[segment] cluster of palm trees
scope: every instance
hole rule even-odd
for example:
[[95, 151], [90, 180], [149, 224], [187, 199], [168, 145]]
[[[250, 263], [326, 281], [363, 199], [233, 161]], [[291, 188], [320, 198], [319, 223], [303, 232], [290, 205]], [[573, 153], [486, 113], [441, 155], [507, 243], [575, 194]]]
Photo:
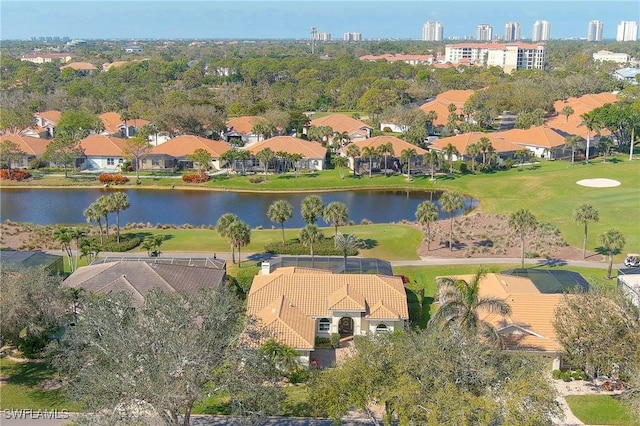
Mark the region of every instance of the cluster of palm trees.
[[[441, 209], [449, 214], [450, 224], [449, 240], [448, 245], [451, 251], [453, 250], [453, 237], [454, 217], [455, 213], [464, 207], [465, 200], [464, 195], [457, 191], [446, 191], [440, 196], [439, 203]], [[417, 223], [426, 228], [427, 250], [429, 250], [429, 245], [432, 238], [430, 228], [430, 224], [438, 220], [439, 215], [437, 206], [431, 201], [424, 201], [418, 205], [415, 214]]]
[[[238, 263], [239, 267], [241, 267], [241, 247], [247, 246], [251, 240], [251, 230], [248, 224], [239, 219], [237, 215], [230, 213], [224, 213], [218, 220], [215, 226], [216, 231], [224, 238], [226, 238], [230, 245], [232, 256], [232, 261], [234, 264]], [[235, 256], [236, 248], [238, 253], [238, 257], [237, 263]]]
[[104, 217], [105, 225], [104, 231], [107, 238], [109, 237], [109, 216], [111, 213], [115, 213], [116, 219], [116, 239], [117, 243], [120, 243], [120, 212], [125, 210], [130, 207], [129, 198], [125, 192], [116, 192], [116, 193], [99, 197], [96, 201], [88, 206], [83, 212], [83, 214], [88, 222], [96, 222], [99, 227], [100, 244], [103, 245], [103, 233], [102, 220]]
[[[283, 165], [284, 170], [294, 169], [296, 173], [296, 177], [299, 169], [298, 165], [303, 156], [298, 153], [290, 153], [283, 151], [275, 152], [269, 148], [264, 148], [255, 154], [255, 158], [260, 162], [263, 168], [264, 175], [267, 176], [270, 165], [276, 161], [280, 161]], [[231, 168], [235, 166], [239, 162], [242, 168], [242, 173], [246, 174], [246, 163], [250, 160], [252, 156], [250, 152], [242, 149], [232, 149], [227, 151], [221, 156], [221, 160], [227, 163], [227, 172], [230, 173]]]

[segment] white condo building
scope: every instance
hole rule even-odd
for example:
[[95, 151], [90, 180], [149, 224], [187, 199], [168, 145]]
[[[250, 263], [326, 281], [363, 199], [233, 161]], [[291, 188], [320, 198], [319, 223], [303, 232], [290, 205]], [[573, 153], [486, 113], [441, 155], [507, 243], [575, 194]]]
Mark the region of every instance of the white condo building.
[[505, 30], [504, 39], [506, 42], [510, 42], [520, 40], [520, 24], [517, 22], [509, 22], [505, 24]]
[[588, 25], [588, 29], [587, 40], [591, 42], [597, 41], [601, 41], [602, 39], [603, 24], [602, 21], [596, 20], [591, 20]]
[[343, 41], [349, 41], [347, 42], [354, 41], [361, 41], [362, 39], [361, 33], [355, 32], [345, 32], [343, 36]]
[[527, 43], [461, 43], [459, 44], [450, 44], [445, 47], [445, 61], [454, 64], [463, 64], [483, 66], [497, 66], [509, 73], [517, 69], [544, 69], [548, 60], [548, 52], [544, 43], [537, 43], [535, 44]]
[[441, 23], [436, 21], [437, 22], [427, 22], [423, 25], [422, 36], [423, 41], [443, 41], [443, 27]]
[[481, 24], [477, 26], [476, 35], [476, 40], [479, 41], [491, 41], [492, 39], [492, 32], [493, 30], [490, 24]]
[[636, 21], [622, 21], [618, 24], [617, 31], [616, 41], [636, 41], [638, 37], [638, 25]]
[[545, 41], [550, 39], [550, 25], [548, 21], [542, 20], [536, 20], [533, 26], [532, 41], [535, 42], [541, 41]]

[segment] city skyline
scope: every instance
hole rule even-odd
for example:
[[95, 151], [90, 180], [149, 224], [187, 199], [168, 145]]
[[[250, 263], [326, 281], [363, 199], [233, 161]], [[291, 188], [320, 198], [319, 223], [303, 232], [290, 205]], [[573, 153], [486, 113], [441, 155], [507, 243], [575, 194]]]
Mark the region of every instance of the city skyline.
[[[479, 24], [486, 24], [496, 28], [504, 28], [507, 22], [519, 22], [522, 28], [521, 39], [532, 39], [531, 30], [535, 21], [548, 21], [552, 27], [551, 39], [567, 38], [586, 39], [585, 29], [592, 20], [603, 22], [603, 39], [615, 39], [617, 26], [622, 21], [637, 20], [637, 1], [603, 1], [599, 0], [551, 2], [539, 1], [452, 1], [446, 2], [353, 0], [348, 2], [299, 0], [295, 1], [171, 1], [60, 1], [56, 0], [18, 1], [7, 0], [1, 3], [1, 36], [3, 40], [49, 36], [88, 39], [303, 39], [309, 38], [309, 28], [314, 25], [319, 32], [340, 35], [349, 32], [361, 33], [363, 39], [420, 39], [425, 22], [440, 22], [444, 30], [444, 38], [473, 39]], [[46, 19], [32, 19], [40, 15], [46, 9]]]

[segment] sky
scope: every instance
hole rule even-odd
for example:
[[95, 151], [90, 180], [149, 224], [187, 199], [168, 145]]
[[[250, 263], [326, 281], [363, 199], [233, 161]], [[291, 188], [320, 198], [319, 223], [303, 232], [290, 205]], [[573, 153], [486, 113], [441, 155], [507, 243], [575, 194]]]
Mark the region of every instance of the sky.
[[273, 0], [251, 1], [246, 0], [220, 1], [216, 0], [168, 1], [146, 0], [129, 1], [79, 0], [0, 0], [0, 36], [2, 40], [22, 39], [27, 40], [31, 37], [66, 36], [72, 39], [301, 39], [310, 37], [310, 27], [316, 27], [318, 32], [331, 33], [333, 39], [341, 39], [344, 32], [360, 32], [364, 39], [420, 39], [423, 25], [425, 21], [440, 21], [444, 27], [444, 38], [474, 36], [478, 24], [492, 24], [494, 35], [503, 35], [505, 22], [514, 21], [521, 23], [521, 38], [530, 38], [535, 20], [546, 20], [550, 22], [552, 38], [586, 38], [588, 21], [597, 19], [604, 23], [603, 39], [615, 39], [617, 24], [622, 20], [640, 21], [640, 0], [568, 0], [562, 1], [512, 0], [508, 1], [468, 0], [429, 1], [425, 0], [401, 1], [379, 0], [306, 0], [284, 1]]

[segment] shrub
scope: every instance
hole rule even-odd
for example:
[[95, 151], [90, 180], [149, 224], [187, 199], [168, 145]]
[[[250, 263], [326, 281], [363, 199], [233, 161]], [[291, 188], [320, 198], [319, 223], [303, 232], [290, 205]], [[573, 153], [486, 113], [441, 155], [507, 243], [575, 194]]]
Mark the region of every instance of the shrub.
[[561, 373], [561, 378], [564, 382], [568, 382], [572, 381], [571, 371], [565, 371]]
[[515, 163], [515, 161], [511, 158], [506, 158], [508, 159], [504, 160], [504, 168], [508, 170], [512, 168]]
[[[310, 252], [310, 248], [305, 246], [296, 239], [288, 241], [284, 246], [281, 242], [276, 242], [265, 245], [265, 252], [272, 254], [299, 255], [309, 255]], [[314, 255], [323, 256], [342, 256], [343, 252], [335, 248], [333, 238], [326, 238], [325, 240], [314, 243]], [[348, 256], [354, 256], [358, 254], [357, 250], [353, 249], [348, 252]]]
[[561, 379], [562, 373], [562, 371], [558, 369], [552, 371], [552, 378], [557, 380]]
[[254, 266], [252, 267], [246, 267], [239, 269], [236, 275], [237, 285], [243, 290], [245, 294], [248, 294], [252, 284], [253, 279], [260, 271], [259, 267]]
[[47, 166], [47, 162], [39, 158], [34, 158], [29, 164], [29, 168], [32, 169], [41, 169], [46, 167]]
[[540, 254], [538, 252], [532, 251], [529, 251], [525, 252], [525, 258], [536, 258], [540, 257]]
[[331, 344], [331, 339], [326, 337], [322, 337], [316, 336], [315, 339], [315, 345], [318, 346], [327, 346]]
[[209, 181], [210, 177], [209, 175], [196, 173], [197, 174], [184, 174], [182, 177], [183, 182], [188, 183], [204, 183], [208, 181]]
[[30, 173], [23, 170], [5, 169], [0, 169], [0, 180], [10, 180], [21, 181], [27, 179], [31, 177]]
[[466, 162], [462, 161], [455, 161], [453, 164], [453, 170], [461, 174], [466, 174], [469, 172], [468, 167]]
[[264, 176], [251, 176], [253, 177], [249, 177], [249, 182], [253, 184], [255, 184], [262, 183], [266, 181], [266, 177]]
[[360, 224], [363, 225], [368, 225], [374, 223], [368, 219], [364, 218], [362, 219]]
[[340, 345], [340, 335], [337, 333], [332, 333], [330, 338], [331, 346], [334, 348], [338, 348]]
[[[100, 250], [104, 252], [125, 252], [130, 250], [136, 247], [141, 244], [141, 239], [138, 235], [129, 233], [124, 233], [120, 235], [120, 241], [119, 245], [116, 241], [116, 235], [110, 235], [108, 239], [104, 239], [102, 246], [100, 246]], [[92, 241], [99, 246], [100, 242], [98, 236], [93, 236], [86, 239]]]
[[298, 367], [290, 373], [289, 372], [288, 378], [290, 383], [293, 384], [297, 384], [306, 382], [308, 379], [308, 373], [306, 369], [302, 367]]
[[98, 179], [101, 183], [112, 184], [123, 184], [129, 181], [129, 179], [125, 176], [121, 174], [105, 173], [103, 173], [99, 175]]

